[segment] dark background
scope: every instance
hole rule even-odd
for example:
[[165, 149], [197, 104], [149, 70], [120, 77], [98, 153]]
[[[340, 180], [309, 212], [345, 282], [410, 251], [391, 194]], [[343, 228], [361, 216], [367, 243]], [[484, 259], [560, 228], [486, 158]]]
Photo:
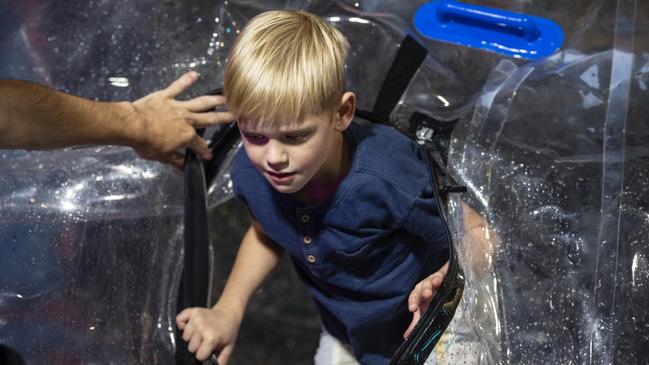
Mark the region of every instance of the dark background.
[[[285, 254], [276, 270], [253, 297], [247, 310], [233, 355], [229, 364], [234, 365], [267, 364], [265, 365], [307, 364], [312, 363], [318, 343], [320, 331], [320, 320], [312, 300], [295, 273], [289, 258]], [[210, 236], [213, 240], [215, 249], [212, 303], [216, 302], [225, 283], [238, 249], [238, 244], [225, 244], [232, 242], [239, 242], [248, 227], [248, 215], [245, 207], [235, 199], [231, 199], [225, 203], [210, 211]]]

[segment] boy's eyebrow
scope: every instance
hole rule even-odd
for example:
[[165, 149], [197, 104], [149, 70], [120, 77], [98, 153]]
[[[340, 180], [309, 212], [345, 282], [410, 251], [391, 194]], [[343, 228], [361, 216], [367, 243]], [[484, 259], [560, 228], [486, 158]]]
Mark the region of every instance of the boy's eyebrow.
[[281, 131], [281, 133], [286, 134], [302, 134], [311, 132], [316, 129], [318, 128], [314, 126], [307, 126], [309, 127], [305, 127], [296, 129]]

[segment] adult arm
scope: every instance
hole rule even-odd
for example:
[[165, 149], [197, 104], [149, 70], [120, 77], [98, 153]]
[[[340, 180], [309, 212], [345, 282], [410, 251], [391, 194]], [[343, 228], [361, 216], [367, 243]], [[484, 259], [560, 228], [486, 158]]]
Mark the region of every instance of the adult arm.
[[0, 149], [48, 149], [79, 145], [108, 144], [130, 146], [143, 158], [181, 165], [185, 157], [176, 149], [190, 148], [204, 158], [211, 158], [206, 142], [194, 132], [196, 127], [203, 127], [233, 121], [234, 115], [226, 112], [205, 112], [225, 103], [225, 98], [218, 96], [203, 96], [186, 101], [179, 101], [174, 99], [198, 79], [198, 73], [190, 71], [162, 90], [157, 91], [133, 102], [97, 102], [50, 89], [42, 85], [20, 80], [0, 80]]
[[183, 340], [189, 342], [188, 347], [189, 351], [196, 354], [196, 358], [201, 361], [207, 359], [215, 350], [219, 352], [218, 362], [223, 365], [227, 364], [232, 353], [240, 325], [249, 301], [252, 295], [278, 264], [282, 249], [267, 236], [256, 221], [252, 220], [251, 226], [246, 233], [242, 241], [233, 267], [221, 296], [216, 305], [212, 309], [200, 308], [190, 308], [183, 311], [176, 317], [177, 325], [183, 332]]

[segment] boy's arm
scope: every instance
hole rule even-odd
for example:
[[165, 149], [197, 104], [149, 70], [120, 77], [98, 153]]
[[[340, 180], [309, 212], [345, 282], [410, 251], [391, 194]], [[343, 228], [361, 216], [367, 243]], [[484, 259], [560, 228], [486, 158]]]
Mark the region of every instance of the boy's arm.
[[194, 127], [202, 127], [234, 120], [230, 113], [205, 112], [225, 103], [224, 97], [204, 96], [186, 101], [178, 101], [174, 99], [198, 79], [198, 73], [188, 72], [166, 88], [152, 93], [134, 102], [97, 102], [54, 90], [42, 85], [20, 80], [0, 80], [0, 149], [48, 149], [78, 145], [99, 144], [123, 145], [131, 147], [142, 157], [182, 165], [183, 155], [177, 152], [178, 148], [189, 148], [205, 158], [210, 158], [210, 152], [205, 141], [196, 134]]
[[234, 347], [240, 324], [251, 296], [277, 265], [282, 251], [280, 247], [265, 234], [257, 222], [253, 219], [251, 225], [243, 239], [232, 270], [227, 281], [225, 288], [218, 302], [212, 309], [202, 308], [191, 308], [183, 310], [176, 318], [177, 325], [183, 332], [182, 338], [189, 343], [188, 350], [194, 354], [199, 361], [204, 361], [215, 351], [219, 352], [218, 361], [221, 365], [227, 364]]
[[257, 221], [251, 218], [251, 226], [245, 234], [240, 247], [232, 270], [230, 274], [223, 292], [218, 302], [215, 306], [227, 307], [233, 310], [240, 310], [239, 317], [243, 318], [243, 311], [247, 307], [249, 299], [252, 295], [277, 265], [283, 249], [279, 246], [266, 235]]

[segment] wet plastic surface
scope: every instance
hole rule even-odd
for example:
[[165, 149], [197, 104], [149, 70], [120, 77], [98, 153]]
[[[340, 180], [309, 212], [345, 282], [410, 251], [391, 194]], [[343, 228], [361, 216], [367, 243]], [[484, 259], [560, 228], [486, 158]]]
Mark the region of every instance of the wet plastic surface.
[[[453, 172], [471, 193], [452, 201], [451, 217], [467, 281], [462, 308], [437, 351], [440, 362], [476, 364], [517, 363], [641, 364], [647, 356], [649, 280], [649, 174], [646, 119], [649, 96], [649, 4], [641, 1], [471, 1], [475, 3], [550, 18], [564, 27], [567, 42], [561, 53], [535, 63], [506, 59], [495, 54], [421, 39], [430, 53], [391, 119], [403, 127], [414, 109], [443, 120], [461, 118], [452, 140], [450, 162]], [[173, 168], [137, 159], [134, 153], [122, 148], [102, 147], [49, 152], [0, 151], [0, 342], [18, 350], [31, 363], [173, 363], [172, 327], [181, 259], [182, 178]], [[163, 86], [190, 67], [202, 72], [202, 79], [189, 93], [192, 97], [220, 85], [226, 50], [247, 19], [261, 11], [274, 8], [303, 8], [327, 18], [348, 36], [353, 49], [348, 67], [350, 87], [359, 94], [359, 106], [368, 110], [414, 13], [424, 1], [263, 1], [193, 2], [115, 1], [75, 3], [56, 0], [38, 2], [0, 2], [0, 77], [35, 80], [85, 97], [107, 100], [134, 99]], [[288, 265], [283, 265], [252, 302], [232, 364], [299, 364], [311, 362], [320, 328], [316, 312]], [[210, 191], [212, 230], [216, 254], [214, 294], [218, 295], [247, 220], [244, 209], [232, 202], [220, 204], [230, 196], [229, 178], [224, 171]]]
[[[649, 338], [645, 323], [649, 313], [643, 305], [648, 298], [645, 264], [649, 229], [647, 200], [649, 196], [647, 130], [640, 116], [647, 112], [648, 91], [646, 86], [648, 13], [646, 5], [629, 1], [593, 3], [590, 8], [598, 22], [584, 23], [572, 40], [591, 39], [589, 43], [573, 43], [573, 48], [541, 62], [518, 65], [504, 61], [492, 72], [473, 116], [466, 119], [455, 132], [451, 164], [460, 178], [473, 192], [469, 205], [487, 219], [473, 228], [467, 225], [457, 231], [468, 284], [465, 293], [465, 314], [468, 325], [476, 334], [458, 338], [448, 351], [476, 340], [481, 348], [477, 363], [519, 363], [642, 364], [648, 352], [643, 345]], [[456, 223], [466, 222], [472, 211], [456, 200], [453, 208]]]

